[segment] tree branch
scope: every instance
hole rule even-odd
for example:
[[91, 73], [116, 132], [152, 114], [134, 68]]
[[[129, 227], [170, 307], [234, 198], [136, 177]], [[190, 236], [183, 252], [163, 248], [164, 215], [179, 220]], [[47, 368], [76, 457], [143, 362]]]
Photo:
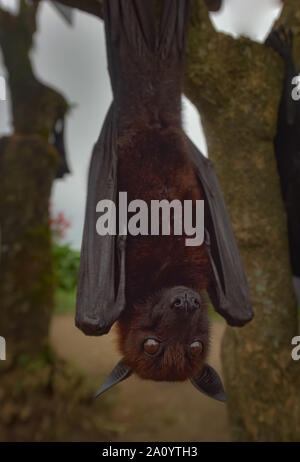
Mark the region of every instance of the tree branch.
[[[61, 4], [70, 7], [75, 8], [79, 10], [93, 15], [102, 19], [103, 19], [103, 15], [102, 0], [48, 0], [51, 2], [56, 1]], [[36, 2], [41, 0], [34, 0]]]

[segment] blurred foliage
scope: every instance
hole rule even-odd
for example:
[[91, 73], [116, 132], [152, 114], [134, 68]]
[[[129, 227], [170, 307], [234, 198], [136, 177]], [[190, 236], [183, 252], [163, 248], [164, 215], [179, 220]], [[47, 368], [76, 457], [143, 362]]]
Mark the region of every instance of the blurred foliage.
[[62, 211], [56, 214], [53, 213], [52, 209], [52, 205], [50, 202], [49, 204], [50, 226], [52, 234], [52, 236], [55, 242], [57, 242], [66, 237], [66, 233], [67, 231], [71, 226], [71, 221], [67, 220]]
[[72, 291], [67, 291], [60, 289], [56, 289], [55, 294], [55, 300], [54, 313], [58, 315], [63, 315], [65, 314], [74, 315], [75, 311], [76, 297], [76, 288]]
[[80, 256], [80, 251], [72, 249], [70, 244], [61, 242], [66, 236], [67, 230], [71, 227], [71, 223], [66, 218], [62, 212], [54, 213], [50, 202], [49, 206], [50, 226], [52, 237], [52, 252], [54, 273], [56, 286], [55, 295], [55, 314], [73, 314], [75, 310], [76, 291], [77, 285]]
[[71, 248], [69, 244], [63, 244], [53, 243], [52, 249], [53, 257], [54, 272], [56, 281], [57, 288], [63, 290], [67, 292], [72, 292], [76, 289], [77, 283], [80, 256], [80, 252]]

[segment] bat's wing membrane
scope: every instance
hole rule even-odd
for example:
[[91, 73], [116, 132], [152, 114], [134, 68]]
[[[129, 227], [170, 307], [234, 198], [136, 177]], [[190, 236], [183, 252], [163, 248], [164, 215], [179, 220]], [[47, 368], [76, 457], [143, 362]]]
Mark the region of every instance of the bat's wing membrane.
[[253, 317], [253, 312], [251, 304], [248, 285], [237, 246], [231, 222], [217, 178], [213, 163], [204, 156], [188, 138], [187, 140], [189, 148], [190, 157], [194, 164], [205, 196], [205, 240], [213, 272], [213, 279], [208, 289], [208, 293], [216, 311], [223, 316], [230, 325], [235, 326], [241, 326], [250, 321]]
[[100, 136], [94, 147], [89, 172], [87, 201], [79, 273], [79, 281], [77, 293], [76, 314], [76, 325], [88, 335], [100, 335], [107, 333], [125, 306], [125, 294], [115, 288], [119, 286], [119, 281], [116, 285], [116, 279], [121, 277], [116, 253], [120, 250], [116, 245], [116, 236], [108, 234], [104, 236], [97, 235], [96, 224], [97, 219], [96, 208], [98, 202], [103, 199], [110, 200], [116, 203], [117, 187], [117, 165], [116, 138], [113, 105], [108, 113]]

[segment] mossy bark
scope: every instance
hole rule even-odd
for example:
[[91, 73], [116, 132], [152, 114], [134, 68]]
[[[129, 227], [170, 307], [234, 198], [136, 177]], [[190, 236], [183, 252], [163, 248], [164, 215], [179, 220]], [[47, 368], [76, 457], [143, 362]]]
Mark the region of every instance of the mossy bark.
[[49, 226], [49, 199], [58, 159], [56, 150], [40, 137], [32, 135], [16, 135], [0, 139], [0, 213], [1, 235], [0, 288], [1, 309], [0, 314], [0, 332], [7, 340], [7, 360], [0, 363], [1, 369], [10, 367], [21, 355], [35, 356], [45, 347], [48, 336], [48, 329], [53, 303], [53, 293], [54, 283], [51, 256], [51, 238]]
[[0, 442], [17, 442], [21, 441], [32, 442], [79, 441], [111, 441], [118, 436], [121, 430], [111, 417], [113, 407], [119, 398], [114, 394], [114, 398], [107, 396], [96, 402], [91, 397], [97, 384], [88, 383], [85, 376], [80, 373], [69, 363], [57, 357], [50, 348], [43, 351], [39, 350], [34, 359], [23, 356], [13, 369], [1, 375], [0, 388]]
[[5, 337], [7, 344], [7, 360], [0, 362], [0, 441], [102, 441], [112, 440], [116, 433], [113, 422], [109, 422], [110, 406], [106, 398], [96, 403], [90, 398], [97, 384], [88, 383], [83, 375], [67, 362], [57, 357], [48, 343], [48, 331], [52, 313], [54, 280], [53, 276], [51, 252], [51, 238], [49, 226], [49, 196], [58, 161], [57, 151], [40, 136], [34, 135], [14, 135], [0, 139], [0, 215], [1, 237], [0, 284], [0, 335]]
[[12, 112], [15, 135], [0, 139], [0, 335], [6, 338], [7, 361], [0, 361], [0, 441], [50, 441], [64, 439], [83, 438], [84, 432], [90, 432], [94, 439], [103, 438], [103, 418], [90, 418], [89, 399], [92, 391], [85, 386], [82, 376], [72, 369], [69, 364], [56, 357], [48, 343], [48, 332], [53, 306], [54, 282], [52, 262], [49, 204], [51, 189], [59, 161], [58, 151], [47, 141], [58, 117], [62, 117], [68, 106], [62, 95], [38, 81], [33, 72], [29, 55], [36, 26], [35, 19], [37, 7], [21, 0], [19, 14], [15, 16], [0, 9], [0, 44], [8, 74], [8, 79], [12, 101]]
[[[235, 39], [213, 29], [203, 0], [193, 0], [192, 22], [187, 48], [185, 92], [200, 112], [208, 146], [209, 156], [214, 162], [231, 217], [250, 286], [251, 296], [256, 318], [245, 328], [228, 328], [223, 340], [222, 355], [229, 414], [234, 441], [300, 441], [300, 418], [299, 377], [300, 367], [291, 358], [291, 339], [297, 332], [297, 306], [293, 290], [288, 250], [286, 219], [280, 191], [280, 186], [274, 153], [273, 140], [276, 130], [278, 107], [282, 89], [283, 67], [281, 60], [271, 49], [245, 38]], [[291, 2], [284, 9], [282, 17], [287, 17]], [[300, 8], [294, 1], [293, 6], [299, 17]]]
[[29, 355], [38, 354], [47, 340], [48, 329], [53, 303], [53, 277], [51, 257], [51, 239], [49, 223], [49, 202], [52, 185], [59, 162], [58, 152], [48, 141], [56, 121], [66, 112], [68, 106], [63, 96], [37, 80], [32, 69], [30, 53], [36, 28], [36, 16], [39, 4], [27, 4], [25, 0], [21, 0], [18, 14], [14, 15], [0, 8], [0, 44], [7, 72], [12, 102], [12, 118], [16, 135], [0, 139], [0, 213], [1, 235], [1, 288], [0, 332], [7, 340], [7, 360], [0, 368], [8, 367], [22, 353]]

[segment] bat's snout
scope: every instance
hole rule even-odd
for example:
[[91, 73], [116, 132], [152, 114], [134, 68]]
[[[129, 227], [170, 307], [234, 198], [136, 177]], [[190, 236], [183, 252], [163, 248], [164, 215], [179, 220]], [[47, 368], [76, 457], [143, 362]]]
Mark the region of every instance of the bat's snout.
[[200, 307], [200, 303], [201, 301], [199, 295], [194, 292], [190, 291], [185, 291], [183, 292], [178, 294], [172, 299], [171, 303], [171, 307], [181, 312], [191, 312], [195, 310]]

